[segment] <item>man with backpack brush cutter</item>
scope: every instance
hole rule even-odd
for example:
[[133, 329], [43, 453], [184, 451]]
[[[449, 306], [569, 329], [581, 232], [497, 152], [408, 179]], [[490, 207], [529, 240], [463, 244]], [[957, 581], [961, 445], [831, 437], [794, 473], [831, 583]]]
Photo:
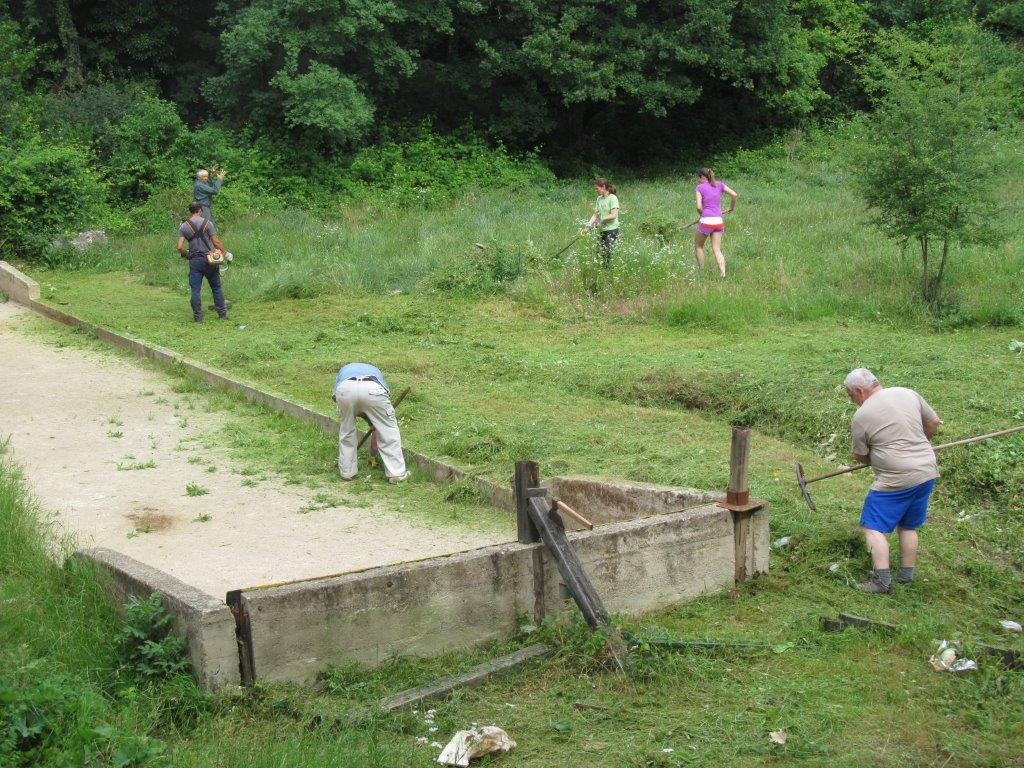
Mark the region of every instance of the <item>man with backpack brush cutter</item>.
[[191, 304], [195, 322], [203, 322], [201, 295], [202, 282], [205, 277], [213, 292], [215, 307], [220, 319], [227, 320], [227, 308], [220, 277], [220, 264], [231, 258], [218, 237], [213, 222], [202, 216], [202, 204], [194, 202], [189, 205], [190, 217], [180, 225], [178, 232], [177, 250], [189, 263], [189, 283], [191, 291]]

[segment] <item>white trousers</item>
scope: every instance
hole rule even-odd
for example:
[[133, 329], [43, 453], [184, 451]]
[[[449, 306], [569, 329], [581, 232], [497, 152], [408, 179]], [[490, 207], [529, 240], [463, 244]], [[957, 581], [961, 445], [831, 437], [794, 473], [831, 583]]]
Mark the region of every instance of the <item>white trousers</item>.
[[387, 391], [375, 380], [358, 380], [350, 379], [339, 383], [334, 393], [339, 415], [339, 452], [338, 465], [340, 473], [345, 478], [357, 475], [357, 442], [356, 416], [365, 415], [376, 430], [378, 449], [388, 478], [404, 475], [406, 468], [396, 416]]

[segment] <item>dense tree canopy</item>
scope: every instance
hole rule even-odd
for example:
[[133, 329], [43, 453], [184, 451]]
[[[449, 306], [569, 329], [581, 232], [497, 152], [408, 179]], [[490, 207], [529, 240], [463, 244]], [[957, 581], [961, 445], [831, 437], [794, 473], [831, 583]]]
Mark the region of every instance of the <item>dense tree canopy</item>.
[[889, 28], [927, 27], [978, 17], [1009, 40], [1019, 40], [1024, 26], [1024, 0], [551, 0], [183, 0], [170, 4], [141, 0], [7, 0], [0, 8], [38, 52], [33, 75], [71, 92], [101, 81], [141, 80], [151, 83], [156, 95], [174, 102], [187, 125], [215, 119], [235, 128], [328, 155], [387, 137], [389, 126], [429, 121], [443, 129], [472, 125], [515, 149], [544, 144], [552, 152], [576, 153], [585, 146], [610, 145], [613, 156], [640, 161], [656, 147], [702, 146], [794, 125], [814, 114], [833, 115], [869, 104], [860, 73], [878, 34]]

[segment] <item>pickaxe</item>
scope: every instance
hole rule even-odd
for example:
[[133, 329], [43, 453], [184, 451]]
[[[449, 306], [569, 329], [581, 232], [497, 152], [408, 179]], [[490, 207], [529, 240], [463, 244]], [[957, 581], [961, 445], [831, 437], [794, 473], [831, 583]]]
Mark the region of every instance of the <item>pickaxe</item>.
[[[808, 490], [807, 486], [815, 482], [844, 474], [866, 469], [870, 464], [861, 464], [836, 470], [809, 478], [805, 478], [801, 463], [797, 462], [795, 466], [797, 483], [803, 497], [808, 506], [812, 511], [816, 511], [816, 506]], [[934, 451], [938, 452], [955, 447], [981, 442], [994, 438], [1024, 431], [1024, 425], [956, 441], [940, 445], [934, 447]]]

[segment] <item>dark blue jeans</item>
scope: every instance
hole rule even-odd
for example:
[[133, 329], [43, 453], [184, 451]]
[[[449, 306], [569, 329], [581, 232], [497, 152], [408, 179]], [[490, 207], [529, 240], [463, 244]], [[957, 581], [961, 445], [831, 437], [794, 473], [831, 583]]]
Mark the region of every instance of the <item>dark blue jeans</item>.
[[615, 229], [608, 231], [602, 231], [601, 234], [600, 253], [601, 251], [602, 265], [606, 268], [611, 267], [611, 259], [612, 253], [616, 245], [619, 234], [619, 229]]
[[200, 321], [203, 316], [201, 297], [201, 289], [204, 276], [211, 287], [217, 312], [222, 317], [227, 316], [227, 308], [221, 284], [219, 265], [209, 265], [205, 256], [193, 257], [189, 259], [189, 283], [191, 290], [191, 304], [195, 320]]

